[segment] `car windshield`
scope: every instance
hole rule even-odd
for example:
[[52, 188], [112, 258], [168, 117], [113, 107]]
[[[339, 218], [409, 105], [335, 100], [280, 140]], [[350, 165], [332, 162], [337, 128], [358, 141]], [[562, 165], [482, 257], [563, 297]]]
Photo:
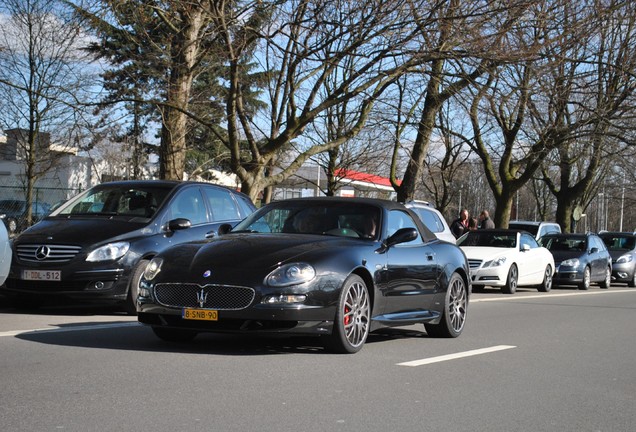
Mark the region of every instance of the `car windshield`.
[[507, 233], [503, 233], [490, 230], [478, 230], [469, 232], [458, 241], [459, 246], [497, 247], [502, 248], [513, 248], [517, 247], [517, 236], [516, 232]]
[[515, 222], [510, 222], [509, 224], [509, 228], [513, 228], [518, 230], [522, 230], [530, 233], [534, 235], [535, 237], [538, 232], [539, 226], [538, 224], [527, 224]]
[[379, 233], [380, 219], [380, 209], [371, 205], [362, 204], [358, 202], [344, 203], [340, 201], [331, 202], [298, 200], [275, 203], [261, 209], [237, 225], [231, 232], [278, 233], [290, 233], [332, 235], [356, 238], [377, 239]]
[[630, 251], [634, 249], [636, 245], [636, 237], [630, 236], [603, 236], [602, 238], [605, 244], [609, 250], [614, 251]]
[[543, 237], [540, 241], [541, 245], [545, 247], [551, 251], [586, 251], [586, 241], [585, 237]]
[[154, 215], [158, 207], [164, 200], [170, 191], [170, 188], [165, 188], [150, 186], [129, 187], [112, 185], [103, 185], [91, 189], [62, 205], [53, 215], [98, 215], [133, 216], [149, 218]]

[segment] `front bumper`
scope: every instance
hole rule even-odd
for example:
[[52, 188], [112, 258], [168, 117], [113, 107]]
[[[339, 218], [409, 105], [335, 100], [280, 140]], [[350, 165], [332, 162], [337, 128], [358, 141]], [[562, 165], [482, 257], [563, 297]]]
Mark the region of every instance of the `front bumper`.
[[[111, 268], [91, 270], [83, 270], [73, 271], [67, 268], [59, 267], [55, 270], [61, 271], [61, 277], [59, 281], [36, 280], [24, 280], [23, 275], [23, 270], [36, 270], [31, 268], [19, 266], [12, 266], [9, 276], [4, 286], [0, 287], [0, 292], [13, 297], [45, 299], [70, 299], [86, 301], [94, 300], [99, 301], [109, 300], [118, 301], [125, 300], [127, 295], [129, 270], [122, 268]], [[45, 270], [39, 268], [37, 270]]]
[[577, 268], [568, 267], [564, 267], [557, 264], [555, 273], [552, 281], [553, 285], [576, 285], [582, 283], [583, 279], [584, 271]]
[[508, 269], [500, 267], [492, 267], [473, 269], [470, 270], [471, 282], [473, 286], [486, 286], [501, 287], [505, 286], [507, 279]]
[[636, 262], [622, 263], [618, 263], [612, 262], [612, 281], [621, 282], [629, 282], [633, 280], [636, 269]]
[[331, 334], [333, 327], [333, 318], [335, 314], [335, 307], [309, 307], [285, 308], [257, 305], [238, 311], [217, 311], [219, 320], [213, 321], [190, 320], [182, 318], [182, 309], [168, 308], [153, 304], [142, 304], [138, 302], [138, 319], [140, 323], [150, 326], [192, 330], [198, 332], [239, 333], [287, 333], [309, 335]]

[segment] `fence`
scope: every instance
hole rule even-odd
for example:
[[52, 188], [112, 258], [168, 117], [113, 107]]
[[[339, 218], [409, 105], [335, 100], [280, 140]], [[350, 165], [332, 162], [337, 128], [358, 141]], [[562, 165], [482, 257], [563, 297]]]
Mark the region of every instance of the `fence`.
[[[7, 229], [10, 235], [15, 235], [28, 227], [26, 199], [26, 187], [22, 184], [14, 182], [0, 181], [0, 214]], [[51, 186], [44, 184], [37, 184], [33, 191], [33, 199], [31, 204], [32, 220], [32, 224], [38, 222], [60, 204], [80, 192], [80, 188], [66, 188]]]

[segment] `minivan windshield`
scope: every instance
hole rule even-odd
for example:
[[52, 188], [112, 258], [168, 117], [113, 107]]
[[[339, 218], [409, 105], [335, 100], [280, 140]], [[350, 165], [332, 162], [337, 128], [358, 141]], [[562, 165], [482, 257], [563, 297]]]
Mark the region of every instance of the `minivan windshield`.
[[171, 187], [143, 186], [127, 187], [120, 185], [101, 185], [90, 189], [74, 198], [54, 212], [51, 216], [78, 215], [94, 215], [127, 216], [151, 218], [171, 191]]

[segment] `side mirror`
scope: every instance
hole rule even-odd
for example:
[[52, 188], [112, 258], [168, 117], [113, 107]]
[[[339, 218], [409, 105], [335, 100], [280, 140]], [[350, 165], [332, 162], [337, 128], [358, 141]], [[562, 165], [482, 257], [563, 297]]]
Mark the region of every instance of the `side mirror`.
[[399, 244], [409, 242], [416, 239], [418, 235], [416, 228], [401, 228], [386, 240], [386, 246], [389, 247]]
[[595, 247], [592, 247], [590, 250], [590, 252], [591, 254], [596, 253], [600, 250], [599, 249]]
[[177, 231], [179, 230], [183, 230], [191, 227], [191, 222], [189, 219], [183, 218], [175, 218], [177, 219], [170, 220], [167, 224], [167, 230], [171, 232]]
[[526, 252], [530, 250], [530, 246], [527, 244], [522, 244], [521, 249], [522, 252]]
[[224, 235], [228, 233], [232, 230], [232, 225], [226, 223], [221, 225], [220, 225], [217, 231], [218, 233], [218, 235]]

